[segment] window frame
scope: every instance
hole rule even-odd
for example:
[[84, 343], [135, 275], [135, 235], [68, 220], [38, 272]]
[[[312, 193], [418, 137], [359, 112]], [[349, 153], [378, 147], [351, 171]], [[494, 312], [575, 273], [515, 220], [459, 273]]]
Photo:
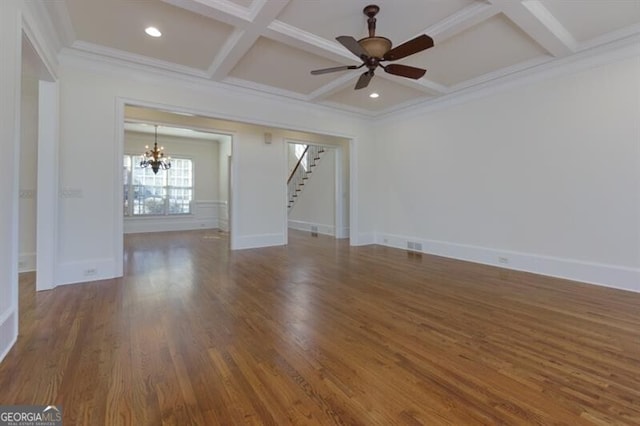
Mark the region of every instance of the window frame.
[[[176, 171], [173, 167], [167, 170], [160, 170], [159, 173], [165, 173], [162, 186], [163, 196], [162, 195], [163, 203], [162, 213], [134, 213], [135, 204], [134, 189], [135, 186], [146, 186], [144, 185], [135, 185], [133, 181], [134, 168], [140, 168], [139, 164], [140, 154], [123, 153], [123, 172], [127, 172], [123, 182], [123, 216], [127, 219], [182, 217], [194, 215], [195, 196], [195, 162], [193, 158], [189, 156], [172, 156], [172, 163], [175, 164], [175, 160], [185, 160], [191, 162], [191, 186], [188, 187], [169, 185], [170, 179], [169, 174]], [[191, 198], [188, 204], [189, 208], [188, 212], [171, 213], [170, 202], [170, 198], [171, 190], [175, 188], [191, 190]], [[126, 156], [131, 162], [131, 166], [127, 171], [125, 163]]]

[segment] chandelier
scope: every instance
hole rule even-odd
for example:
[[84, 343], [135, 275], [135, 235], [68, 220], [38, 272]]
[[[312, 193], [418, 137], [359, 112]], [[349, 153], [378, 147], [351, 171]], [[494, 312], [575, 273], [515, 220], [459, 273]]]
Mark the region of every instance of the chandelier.
[[141, 156], [140, 167], [145, 168], [150, 166], [154, 174], [157, 174], [158, 170], [162, 169], [165, 170], [170, 169], [171, 165], [171, 157], [164, 157], [163, 147], [158, 148], [157, 137], [158, 125], [155, 125], [155, 141], [153, 149], [149, 149], [148, 145], [145, 146], [146, 152]]

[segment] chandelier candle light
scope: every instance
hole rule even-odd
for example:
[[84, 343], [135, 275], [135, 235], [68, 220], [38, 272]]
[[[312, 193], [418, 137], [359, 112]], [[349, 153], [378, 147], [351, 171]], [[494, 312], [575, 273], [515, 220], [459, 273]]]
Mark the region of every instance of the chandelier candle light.
[[171, 157], [165, 157], [163, 151], [165, 147], [158, 148], [157, 137], [158, 125], [155, 125], [155, 141], [153, 149], [150, 150], [148, 145], [145, 146], [146, 152], [141, 156], [140, 167], [145, 168], [150, 166], [154, 174], [157, 174], [158, 170], [161, 169], [166, 170], [171, 168]]

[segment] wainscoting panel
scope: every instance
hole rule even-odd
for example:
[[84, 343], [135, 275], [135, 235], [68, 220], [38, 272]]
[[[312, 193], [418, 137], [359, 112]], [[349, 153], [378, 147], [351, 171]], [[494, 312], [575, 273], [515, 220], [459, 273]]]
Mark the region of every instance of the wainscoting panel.
[[204, 200], [202, 201], [195, 201], [193, 207], [193, 214], [174, 216], [130, 217], [124, 218], [124, 234], [135, 233], [160, 232], [219, 228], [221, 214], [224, 214], [224, 218], [225, 224], [228, 224], [227, 215], [227, 202], [215, 200]]

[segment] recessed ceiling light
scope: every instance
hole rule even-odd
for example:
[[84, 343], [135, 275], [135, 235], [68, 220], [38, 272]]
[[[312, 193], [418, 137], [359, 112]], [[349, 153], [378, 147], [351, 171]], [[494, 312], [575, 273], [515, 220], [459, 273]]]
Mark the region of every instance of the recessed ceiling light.
[[371, 93], [369, 96], [370, 98], [374, 98], [374, 99], [379, 97], [379, 94], [375, 92]]
[[161, 37], [162, 33], [155, 27], [150, 26], [145, 29], [145, 33], [150, 36], [153, 37]]

